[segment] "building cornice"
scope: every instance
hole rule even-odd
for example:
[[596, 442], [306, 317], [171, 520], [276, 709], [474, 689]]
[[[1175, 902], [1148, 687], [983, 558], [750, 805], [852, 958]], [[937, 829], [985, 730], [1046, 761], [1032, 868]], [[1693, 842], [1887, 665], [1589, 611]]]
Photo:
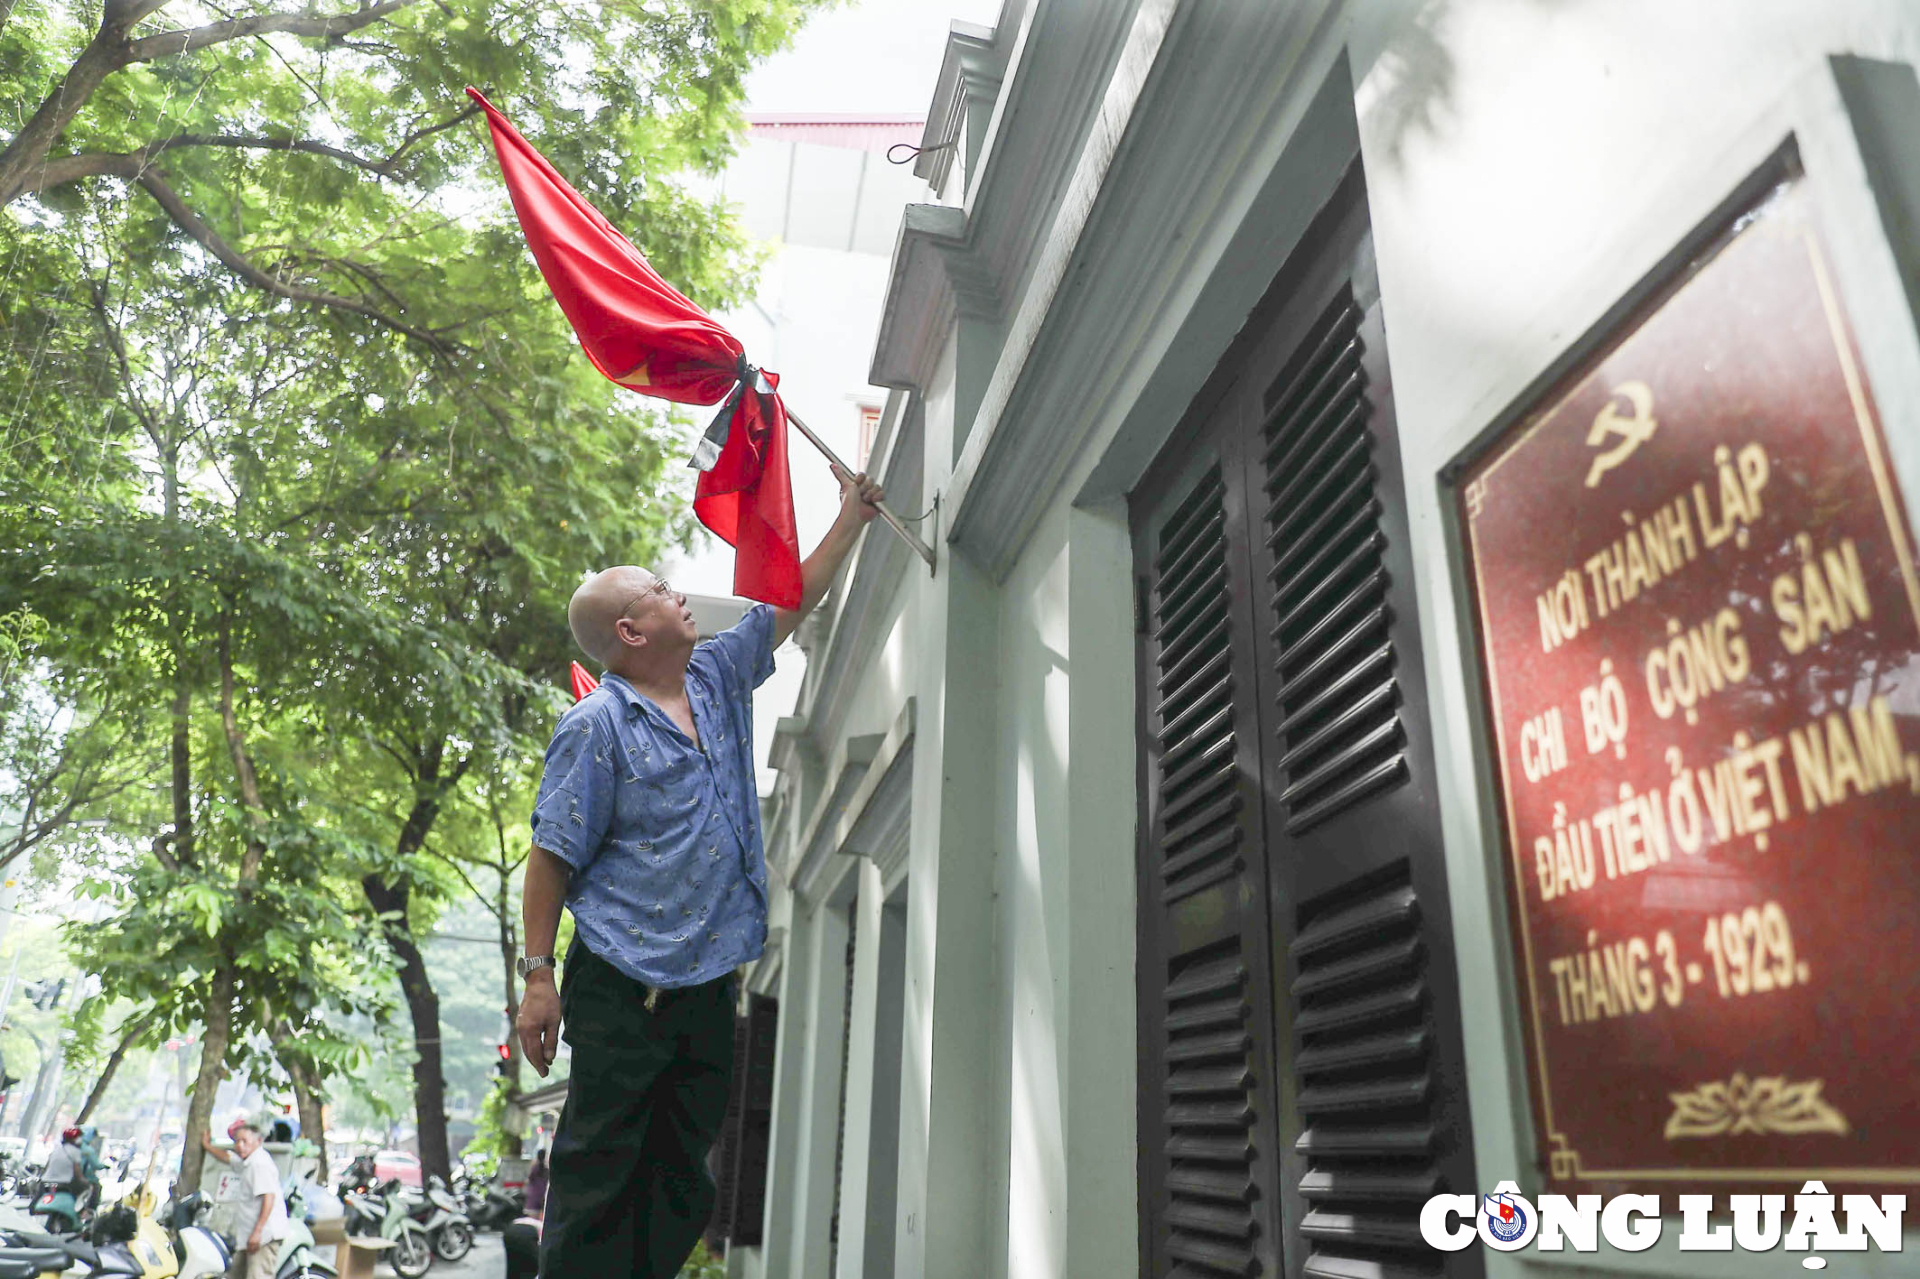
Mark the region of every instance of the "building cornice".
[[884, 734], [869, 734], [847, 738], [839, 744], [827, 771], [828, 787], [794, 845], [784, 876], [796, 895], [814, 901], [828, 874], [835, 850], [832, 841], [839, 822], [866, 777], [868, 767], [879, 751], [884, 740]]
[[[1340, 57], [1326, 1], [1297, 7], [1211, 6], [1188, 0], [1141, 0], [1094, 127], [1086, 139], [1041, 258], [1023, 296], [944, 497], [951, 508], [947, 536], [999, 581], [1073, 465], [1100, 431], [1111, 430], [1152, 379], [1170, 338], [1230, 251], [1245, 250], [1248, 237], [1279, 241], [1303, 228], [1248, 219], [1288, 137], [1329, 151], [1327, 169], [1337, 175], [1356, 144], [1351, 124], [1310, 137], [1299, 122], [1324, 95], [1324, 78], [1299, 74], [1309, 55]], [[1220, 306], [1229, 339], [1268, 283], [1264, 277], [1228, 282], [1234, 295]], [[1198, 383], [1221, 348], [1214, 342], [1199, 352]]]
[[[965, 146], [978, 151], [963, 208], [940, 204], [907, 206], [897, 242], [870, 378], [877, 386], [924, 388], [958, 316], [1000, 325], [1010, 302], [1024, 291], [1030, 267], [1043, 247], [1074, 169], [1075, 149], [1098, 113], [1108, 73], [1128, 31], [1128, 5], [1010, 0], [993, 31], [955, 26], [924, 140], [929, 147], [948, 141], [964, 116], [968, 120]], [[928, 159], [924, 175], [943, 183], [955, 151], [949, 148]], [[973, 117], [991, 101], [991, 115], [978, 135]], [[1010, 127], [1025, 120], [1049, 122], [1046, 127]]]
[[934, 192], [944, 191], [952, 165], [963, 149], [973, 150], [961, 129], [984, 131], [984, 121], [989, 120], [1005, 68], [1005, 51], [996, 43], [996, 29], [956, 20], [951, 27], [914, 169], [915, 175], [927, 181]]
[[964, 205], [967, 211], [969, 243], [998, 299], [1009, 303], [1021, 294], [1067, 191], [1086, 133], [1098, 115], [1116, 61], [1127, 37], [1133, 8], [1149, 6], [1153, 0], [1028, 0], [1017, 15], [1004, 11], [995, 27], [995, 40], [1005, 49], [1003, 78], [974, 161]]
[[866, 776], [851, 797], [833, 835], [831, 844], [840, 854], [872, 859], [887, 880], [904, 860], [909, 846], [913, 761], [916, 719], [916, 700], [910, 695], [867, 769]]
[[955, 259], [966, 257], [966, 214], [957, 207], [928, 204], [907, 205], [896, 242], [869, 377], [870, 384], [897, 389], [923, 389], [930, 377], [958, 312], [962, 283], [973, 290], [968, 299], [969, 306], [991, 305], [991, 297], [978, 294], [980, 272], [962, 259], [954, 271]]

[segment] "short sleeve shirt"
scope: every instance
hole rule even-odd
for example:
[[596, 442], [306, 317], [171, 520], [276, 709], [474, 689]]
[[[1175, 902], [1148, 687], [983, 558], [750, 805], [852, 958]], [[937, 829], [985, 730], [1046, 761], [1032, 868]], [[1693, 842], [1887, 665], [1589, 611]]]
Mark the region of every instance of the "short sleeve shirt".
[[752, 751], [751, 692], [773, 672], [773, 609], [756, 604], [737, 625], [695, 646], [686, 675], [687, 695], [700, 740], [698, 747], [652, 702], [615, 674], [561, 717], [548, 750], [532, 816], [533, 842], [563, 859], [571, 869], [566, 898], [581, 943], [634, 981], [667, 989], [704, 983], [758, 957], [766, 940], [767, 887]]
[[[264, 1147], [257, 1147], [243, 1162], [246, 1193], [251, 1211], [257, 1214], [259, 1196], [272, 1194], [275, 1202], [262, 1229], [262, 1241], [268, 1243], [283, 1239], [288, 1233], [289, 1221], [277, 1167]], [[249, 1236], [255, 1217], [245, 1217], [239, 1224]]]

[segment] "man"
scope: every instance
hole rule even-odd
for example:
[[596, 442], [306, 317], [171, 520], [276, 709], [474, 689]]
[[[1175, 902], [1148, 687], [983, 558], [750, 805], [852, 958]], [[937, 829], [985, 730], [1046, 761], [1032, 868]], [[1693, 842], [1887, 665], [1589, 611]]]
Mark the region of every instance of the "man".
[[202, 1148], [223, 1163], [230, 1163], [236, 1154], [241, 1158], [247, 1196], [255, 1201], [257, 1209], [244, 1248], [248, 1256], [245, 1279], [272, 1279], [277, 1270], [281, 1242], [288, 1233], [289, 1223], [276, 1166], [263, 1147], [260, 1129], [249, 1123], [240, 1123], [231, 1129], [234, 1145], [231, 1151], [214, 1147], [208, 1132], [201, 1132]]
[[61, 1132], [61, 1142], [51, 1153], [43, 1169], [30, 1215], [47, 1215], [49, 1228], [62, 1231], [78, 1229], [82, 1195], [89, 1187], [83, 1170], [85, 1157], [81, 1144], [81, 1129], [69, 1126]]
[[[577, 645], [607, 671], [603, 684], [561, 718], [546, 755], [523, 890], [525, 992], [518, 1027], [526, 1057], [543, 1077], [553, 1059], [563, 1015], [573, 1053], [569, 1093], [551, 1147], [540, 1265], [545, 1279], [672, 1279], [712, 1216], [715, 1190], [703, 1164], [724, 1115], [730, 1084], [735, 968], [758, 957], [765, 942], [767, 895], [752, 752], [751, 692], [773, 672], [773, 651], [815, 606], [885, 494], [861, 474], [844, 486], [838, 519], [802, 568], [803, 596], [795, 612], [756, 605], [736, 626], [701, 644], [684, 596], [642, 568], [613, 568], [591, 577], [573, 596], [567, 617]], [[575, 936], [556, 992], [552, 953], [563, 902], [575, 918]]]

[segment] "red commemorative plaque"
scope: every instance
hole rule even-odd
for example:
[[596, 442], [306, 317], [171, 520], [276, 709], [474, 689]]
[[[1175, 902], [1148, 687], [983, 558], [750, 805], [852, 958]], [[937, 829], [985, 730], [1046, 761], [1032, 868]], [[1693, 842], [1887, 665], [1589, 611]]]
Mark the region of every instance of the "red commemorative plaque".
[[1744, 1182], [1920, 1186], [1920, 969], [1904, 960], [1920, 948], [1920, 588], [1907, 524], [1871, 399], [1798, 179], [1776, 188], [1473, 465], [1460, 487], [1498, 769], [1518, 986], [1523, 995], [1540, 1164], [1553, 1191], [1740, 1191]]

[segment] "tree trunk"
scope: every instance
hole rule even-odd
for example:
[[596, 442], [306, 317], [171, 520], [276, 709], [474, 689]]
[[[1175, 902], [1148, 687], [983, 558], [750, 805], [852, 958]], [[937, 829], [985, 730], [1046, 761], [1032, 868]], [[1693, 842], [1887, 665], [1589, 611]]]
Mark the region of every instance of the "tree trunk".
[[296, 1105], [302, 1133], [318, 1148], [316, 1180], [320, 1184], [326, 1183], [330, 1177], [325, 1136], [324, 1106], [311, 1075], [303, 1071], [292, 1074]]
[[[451, 1178], [451, 1162], [447, 1139], [439, 1005], [420, 950], [410, 932], [407, 916], [411, 885], [403, 878], [392, 882], [370, 874], [362, 878], [363, 892], [376, 914], [384, 916], [383, 931], [394, 952], [415, 1035], [414, 1093], [419, 1149], [424, 1174]], [[470, 755], [449, 772], [442, 773], [445, 743], [442, 739], [417, 754], [418, 770], [415, 776], [415, 800], [396, 842], [396, 858], [403, 860], [420, 851], [438, 815], [445, 794], [464, 774]]]
[[[173, 824], [170, 857], [161, 859], [170, 871], [176, 865], [191, 865], [194, 858], [194, 842], [191, 770], [191, 714], [193, 685], [187, 666], [187, 652], [183, 627], [176, 621], [172, 646], [174, 689], [171, 710], [170, 741]], [[169, 442], [158, 450], [163, 471], [164, 515], [170, 524], [177, 521], [179, 497], [177, 449]]]
[[201, 1061], [183, 1126], [183, 1155], [179, 1179], [175, 1192], [176, 1200], [199, 1189], [204, 1158], [199, 1139], [208, 1129], [213, 1108], [215, 1092], [225, 1073], [225, 1059], [231, 1042], [236, 974], [232, 964], [224, 964], [213, 976], [204, 1018]]
[[280, 1064], [289, 1076], [302, 1135], [319, 1147], [316, 1182], [324, 1184], [329, 1178], [324, 1127], [323, 1103], [320, 1099], [319, 1080], [309, 1062], [301, 1055], [297, 1034], [289, 1027], [281, 1023], [269, 1031]]
[[250, 893], [255, 884], [266, 851], [262, 830], [265, 820], [264, 805], [246, 741], [238, 723], [234, 703], [234, 673], [231, 652], [231, 626], [229, 614], [223, 612], [220, 619], [217, 646], [221, 682], [219, 707], [222, 725], [241, 794], [242, 808], [248, 831], [239, 877], [239, 888], [243, 895]]
[[403, 931], [396, 936], [390, 931], [389, 939], [401, 961], [399, 973], [415, 1033], [417, 1058], [413, 1066], [416, 1124], [423, 1175], [451, 1178], [450, 1156], [445, 1108], [445, 1092], [438, 998], [427, 977], [423, 956], [411, 936]]
[[75, 1124], [84, 1124], [100, 1102], [135, 1039], [149, 1026], [157, 1015], [155, 1011], [149, 1012], [125, 1024], [119, 1041], [105, 1062], [99, 1075], [75, 1119]]
[[438, 998], [430, 982], [422, 954], [405, 922], [411, 888], [404, 883], [390, 884], [369, 875], [363, 879], [363, 891], [376, 912], [389, 918], [383, 920], [384, 934], [398, 961], [398, 972], [414, 1031], [416, 1058], [413, 1068], [414, 1096], [419, 1152], [424, 1174], [451, 1178], [451, 1163], [446, 1130], [445, 1091]]
[[33, 170], [46, 161], [51, 146], [108, 75], [127, 64], [125, 32], [112, 30], [104, 24], [21, 129], [0, 152], [0, 207], [12, 201], [27, 187]]
[[171, 783], [174, 829], [171, 844], [171, 858], [180, 865], [191, 864], [194, 854], [191, 766], [191, 717], [192, 687], [185, 665], [185, 645], [175, 643], [175, 687], [171, 710]]
[[[517, 1095], [521, 1089], [521, 1052], [517, 1030], [517, 939], [510, 912], [509, 879], [502, 873], [496, 895], [496, 913], [499, 924], [504, 975], [505, 1011], [507, 1033], [506, 1080], [509, 1096]], [[506, 1133], [507, 1155], [517, 1157], [521, 1154], [521, 1138], [519, 1132]]]

